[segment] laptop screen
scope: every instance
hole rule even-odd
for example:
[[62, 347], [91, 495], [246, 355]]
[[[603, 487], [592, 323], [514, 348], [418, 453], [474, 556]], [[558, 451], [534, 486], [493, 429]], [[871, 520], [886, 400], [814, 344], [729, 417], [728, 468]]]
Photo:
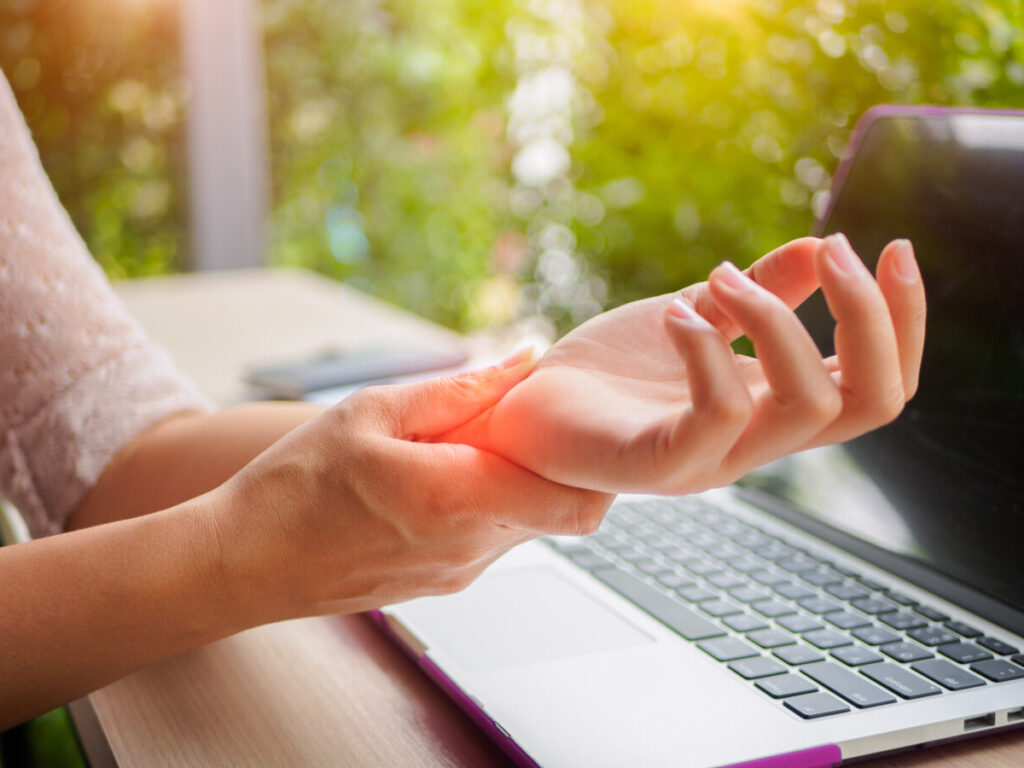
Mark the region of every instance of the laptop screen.
[[[750, 475], [744, 481], [776, 495], [812, 517], [905, 558], [910, 558], [1017, 609], [1024, 610], [1024, 115], [923, 112], [910, 114], [893, 111], [870, 122], [821, 230], [824, 234], [843, 231], [872, 268], [882, 247], [896, 236], [913, 240], [924, 277], [929, 303], [926, 346], [919, 391], [895, 423], [848, 443], [799, 454]], [[819, 293], [800, 312], [823, 352], [831, 354], [833, 325]]]

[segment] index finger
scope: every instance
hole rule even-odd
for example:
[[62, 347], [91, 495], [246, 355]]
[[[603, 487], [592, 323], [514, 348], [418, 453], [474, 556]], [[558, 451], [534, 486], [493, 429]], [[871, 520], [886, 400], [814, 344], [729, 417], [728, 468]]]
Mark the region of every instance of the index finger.
[[[789, 242], [760, 258], [743, 272], [761, 286], [777, 296], [792, 310], [804, 302], [820, 285], [814, 264], [814, 256], [821, 242], [820, 238], [806, 237]], [[712, 296], [707, 281], [684, 288], [682, 294], [694, 306], [698, 313], [711, 322], [723, 335], [732, 340], [742, 335], [743, 331], [731, 318], [718, 307]]]

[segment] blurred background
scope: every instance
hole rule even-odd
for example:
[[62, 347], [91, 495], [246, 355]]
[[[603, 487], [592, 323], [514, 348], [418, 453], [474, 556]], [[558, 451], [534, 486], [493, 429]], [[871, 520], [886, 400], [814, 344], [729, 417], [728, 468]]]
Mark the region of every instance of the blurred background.
[[[722, 258], [745, 264], [787, 239], [808, 233], [858, 115], [875, 103], [1024, 107], [1024, 3], [1017, 0], [420, 0], [0, 0], [0, 62], [32, 129], [48, 173], [95, 257], [114, 280], [221, 266], [291, 265], [311, 268], [463, 332], [539, 319], [553, 335], [612, 305], [700, 280]], [[39, 765], [78, 764], [59, 710], [4, 745], [11, 766], [35, 749]], [[222, 234], [241, 244], [241, 262], [226, 263], [200, 220], [209, 214]], [[231, 173], [208, 165], [235, 142], [246, 148]], [[218, 204], [236, 196], [241, 223], [218, 218]], [[248, 95], [236, 109], [217, 110], [218, 96], [235, 96], [232, 82]]]
[[[538, 316], [560, 331], [609, 306], [698, 280], [725, 257], [744, 264], [788, 238], [808, 233], [857, 116], [876, 102], [1024, 106], [1024, 4], [1015, 0], [430, 0], [252, 0], [249, 18], [259, 54], [250, 60], [266, 127], [254, 135], [268, 173], [253, 177], [267, 188], [251, 262], [303, 266], [342, 280], [461, 331]], [[0, 0], [0, 64], [16, 92], [57, 190], [95, 256], [114, 279], [202, 268], [191, 226], [190, 187], [202, 183], [188, 166], [190, 102], [207, 76], [182, 54], [194, 24], [181, 9], [192, 0]]]

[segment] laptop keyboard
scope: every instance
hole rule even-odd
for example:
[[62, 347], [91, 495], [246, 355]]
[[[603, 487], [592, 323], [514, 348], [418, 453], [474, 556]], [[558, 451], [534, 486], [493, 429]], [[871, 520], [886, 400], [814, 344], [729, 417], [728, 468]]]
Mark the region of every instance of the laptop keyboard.
[[875, 580], [831, 562], [826, 556], [786, 541], [701, 500], [682, 498], [616, 504], [596, 534], [572, 541], [547, 539], [553, 548], [770, 697], [807, 720], [1024, 678], [1024, 655], [1017, 649]]

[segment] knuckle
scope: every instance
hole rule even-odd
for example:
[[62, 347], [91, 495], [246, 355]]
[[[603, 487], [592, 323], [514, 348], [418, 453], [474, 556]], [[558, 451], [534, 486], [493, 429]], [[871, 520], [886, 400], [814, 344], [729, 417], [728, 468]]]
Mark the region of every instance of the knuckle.
[[882, 423], [887, 424], [895, 420], [902, 412], [905, 404], [904, 394], [901, 387], [898, 397], [888, 397], [880, 404], [878, 414]]
[[709, 401], [706, 408], [707, 414], [712, 420], [724, 426], [737, 427], [748, 423], [752, 415], [753, 406], [749, 397], [738, 393], [719, 391]]
[[904, 391], [901, 383], [897, 383], [869, 402], [863, 410], [869, 422], [876, 426], [882, 426], [895, 420], [903, 410], [905, 403]]
[[576, 526], [578, 535], [583, 536], [588, 536], [597, 532], [600, 527], [602, 520], [601, 516], [581, 512], [577, 517], [577, 524]]
[[579, 493], [575, 516], [578, 535], [584, 536], [591, 535], [597, 532], [603, 522], [606, 513], [614, 497], [605, 494], [593, 492]]
[[843, 410], [843, 400], [841, 395], [833, 386], [825, 391], [808, 396], [804, 407], [810, 418], [816, 423], [826, 424], [835, 420]]

